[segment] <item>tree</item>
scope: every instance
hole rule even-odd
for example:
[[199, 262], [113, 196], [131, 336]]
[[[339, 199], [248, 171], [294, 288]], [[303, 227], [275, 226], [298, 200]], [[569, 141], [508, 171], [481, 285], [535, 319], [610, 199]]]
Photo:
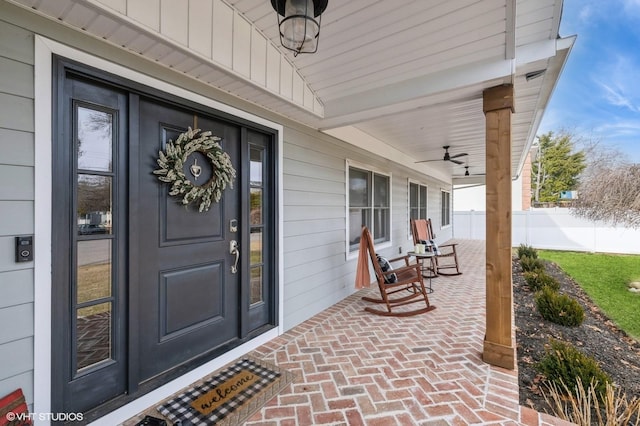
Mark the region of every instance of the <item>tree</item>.
[[531, 183], [534, 202], [553, 202], [558, 200], [561, 191], [577, 190], [579, 174], [585, 169], [585, 156], [583, 151], [574, 152], [574, 136], [567, 132], [562, 132], [555, 137], [552, 131], [538, 137], [538, 149], [532, 164], [532, 172]]
[[597, 144], [588, 149], [587, 159], [588, 157], [587, 167], [580, 179], [579, 192], [579, 197], [574, 204], [572, 211], [575, 215], [594, 221], [600, 220], [614, 225], [618, 224], [635, 228], [640, 228], [640, 164], [636, 164], [626, 161], [624, 155], [616, 150], [600, 148]]

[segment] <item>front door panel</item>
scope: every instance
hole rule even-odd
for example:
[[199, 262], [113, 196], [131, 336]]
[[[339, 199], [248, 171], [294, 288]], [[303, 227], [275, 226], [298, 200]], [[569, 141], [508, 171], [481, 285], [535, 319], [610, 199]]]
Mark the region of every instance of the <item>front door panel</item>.
[[[135, 219], [139, 242], [139, 290], [140, 382], [149, 379], [193, 358], [214, 350], [239, 338], [239, 289], [241, 273], [232, 273], [231, 269], [236, 257], [229, 253], [230, 240], [239, 238], [239, 232], [231, 233], [227, 224], [239, 218], [239, 185], [226, 189], [219, 203], [213, 203], [208, 212], [198, 212], [196, 207], [179, 205], [179, 199], [168, 195], [168, 185], [160, 183], [152, 171], [158, 167], [155, 163], [158, 153], [169, 140], [176, 140], [179, 134], [194, 126], [194, 116], [198, 127], [221, 138], [221, 146], [230, 155], [235, 168], [239, 170], [240, 140], [240, 129], [236, 126], [155, 101], [142, 99], [140, 103], [140, 143], [138, 175], [140, 208]], [[198, 178], [204, 184], [213, 170], [205, 170]], [[200, 166], [207, 167], [206, 159], [200, 158]], [[196, 178], [186, 173], [191, 180]]]

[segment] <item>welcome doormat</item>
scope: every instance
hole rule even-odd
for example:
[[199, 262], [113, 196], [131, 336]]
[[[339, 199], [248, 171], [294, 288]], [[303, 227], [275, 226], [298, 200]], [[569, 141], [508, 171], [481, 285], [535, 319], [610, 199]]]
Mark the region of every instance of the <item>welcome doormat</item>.
[[199, 384], [188, 389], [157, 407], [158, 411], [174, 423], [178, 423], [183, 426], [192, 425], [196, 426], [221, 425], [227, 426], [240, 424], [261, 408], [268, 401], [295, 379], [293, 374], [274, 365], [252, 358], [245, 357], [211, 376]]

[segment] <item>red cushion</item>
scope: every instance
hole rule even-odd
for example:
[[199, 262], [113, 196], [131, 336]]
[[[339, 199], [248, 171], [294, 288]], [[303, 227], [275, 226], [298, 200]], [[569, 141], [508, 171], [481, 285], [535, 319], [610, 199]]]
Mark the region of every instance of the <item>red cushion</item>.
[[19, 389], [5, 396], [0, 399], [0, 426], [14, 426], [33, 425], [28, 415], [28, 408], [22, 390]]

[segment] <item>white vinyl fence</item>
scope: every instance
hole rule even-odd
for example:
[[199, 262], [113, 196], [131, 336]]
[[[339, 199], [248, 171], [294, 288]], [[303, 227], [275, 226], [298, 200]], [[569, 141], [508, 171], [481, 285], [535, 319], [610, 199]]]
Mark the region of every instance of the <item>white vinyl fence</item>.
[[[523, 244], [542, 249], [615, 253], [640, 254], [640, 229], [634, 229], [609, 226], [605, 224], [581, 219], [571, 215], [569, 209], [563, 208], [550, 208], [513, 212], [512, 237], [513, 247]], [[485, 211], [457, 211], [453, 213], [454, 238], [465, 239], [486, 239]]]

